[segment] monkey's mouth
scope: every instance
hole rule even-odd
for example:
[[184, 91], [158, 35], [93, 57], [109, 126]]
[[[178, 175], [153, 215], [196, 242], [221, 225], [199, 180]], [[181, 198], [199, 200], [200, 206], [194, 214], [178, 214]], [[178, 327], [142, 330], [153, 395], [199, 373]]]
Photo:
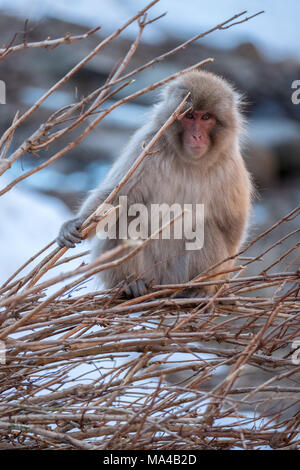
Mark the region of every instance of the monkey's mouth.
[[186, 148], [189, 154], [194, 157], [199, 157], [203, 156], [207, 149], [207, 145], [203, 142], [199, 142], [197, 143], [192, 143], [186, 144]]

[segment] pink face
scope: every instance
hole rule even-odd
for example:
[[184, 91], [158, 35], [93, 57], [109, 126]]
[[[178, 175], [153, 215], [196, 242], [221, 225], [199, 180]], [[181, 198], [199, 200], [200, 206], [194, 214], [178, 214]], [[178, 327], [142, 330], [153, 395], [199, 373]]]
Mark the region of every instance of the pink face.
[[182, 124], [184, 129], [183, 140], [184, 149], [191, 155], [196, 157], [200, 157], [207, 151], [209, 147], [211, 142], [210, 133], [216, 123], [216, 117], [212, 114], [207, 111], [191, 111], [186, 114], [182, 120]]

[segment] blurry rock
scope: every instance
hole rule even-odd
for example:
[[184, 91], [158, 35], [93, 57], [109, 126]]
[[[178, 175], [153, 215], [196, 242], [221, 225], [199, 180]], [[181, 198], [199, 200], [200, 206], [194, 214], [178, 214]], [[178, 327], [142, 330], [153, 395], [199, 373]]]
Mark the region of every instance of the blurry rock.
[[247, 148], [245, 152], [246, 165], [253, 177], [256, 187], [261, 188], [269, 187], [273, 185], [278, 179], [279, 175], [279, 166], [277, 157], [275, 153], [270, 149], [266, 147], [250, 144]]
[[256, 46], [251, 42], [245, 42], [240, 44], [235, 48], [235, 52], [245, 58], [246, 58], [257, 61], [263, 61], [262, 56]]
[[275, 147], [276, 152], [280, 167], [280, 175], [284, 177], [294, 178], [296, 176], [300, 177], [300, 138], [287, 142], [283, 143]]

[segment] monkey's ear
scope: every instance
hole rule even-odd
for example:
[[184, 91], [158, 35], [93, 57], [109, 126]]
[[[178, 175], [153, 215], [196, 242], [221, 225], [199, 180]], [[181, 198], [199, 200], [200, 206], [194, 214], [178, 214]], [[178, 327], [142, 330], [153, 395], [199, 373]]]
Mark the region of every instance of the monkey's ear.
[[187, 88], [181, 85], [179, 85], [178, 88], [179, 91], [184, 94], [187, 94], [189, 91]]
[[249, 102], [245, 93], [241, 93], [238, 91], [234, 90], [234, 103], [238, 110], [241, 112], [245, 111], [247, 107], [249, 104]]
[[173, 82], [172, 82], [162, 90], [162, 93], [164, 97], [177, 96], [182, 96], [182, 97], [186, 96], [189, 91], [184, 85], [175, 81]]
[[[183, 98], [189, 93], [189, 90], [185, 87], [181, 85], [179, 85], [172, 91], [175, 92], [178, 97], [178, 95]], [[191, 100], [191, 95], [190, 98], [189, 100]]]
[[246, 98], [245, 94], [240, 93], [240, 92], [235, 89], [234, 90], [233, 94], [234, 100], [234, 104], [238, 106], [244, 105], [243, 104]]
[[170, 90], [169, 97], [172, 96], [174, 96], [178, 101], [182, 100], [186, 97], [189, 92], [190, 94], [190, 95], [186, 103], [185, 107], [188, 108], [192, 106], [193, 105], [193, 101], [191, 93], [187, 88], [182, 85], [177, 85]]

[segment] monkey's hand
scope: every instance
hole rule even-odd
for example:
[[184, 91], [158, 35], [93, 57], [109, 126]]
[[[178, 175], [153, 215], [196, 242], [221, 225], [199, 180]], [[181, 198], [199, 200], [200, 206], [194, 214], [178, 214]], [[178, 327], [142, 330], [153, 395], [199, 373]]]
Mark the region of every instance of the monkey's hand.
[[79, 229], [85, 219], [82, 217], [77, 217], [64, 223], [61, 228], [58, 236], [56, 240], [58, 244], [61, 248], [65, 247], [74, 248], [76, 243], [80, 243], [82, 241], [82, 237]]
[[124, 294], [129, 298], [137, 297], [145, 295], [148, 291], [148, 287], [144, 280], [143, 279], [139, 279], [131, 282], [126, 282], [124, 290]]

